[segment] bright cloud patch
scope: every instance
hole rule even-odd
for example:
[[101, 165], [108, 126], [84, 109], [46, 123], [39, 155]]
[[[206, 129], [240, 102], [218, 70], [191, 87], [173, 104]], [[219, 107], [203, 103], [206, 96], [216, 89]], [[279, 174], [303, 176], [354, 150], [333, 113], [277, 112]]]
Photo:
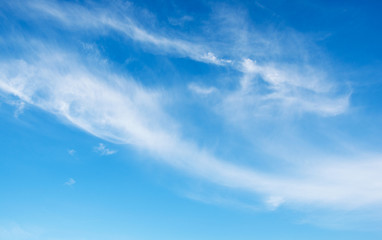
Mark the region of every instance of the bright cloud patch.
[[116, 151], [114, 150], [112, 150], [108, 148], [102, 143], [101, 143], [96, 147], [94, 148], [96, 152], [102, 155], [111, 155], [116, 153]]
[[[192, 176], [225, 188], [246, 192], [262, 200], [265, 207], [274, 211], [281, 206], [307, 206], [345, 210], [361, 209], [382, 204], [382, 166], [380, 153], [369, 154], [366, 158], [359, 159], [362, 154], [357, 152], [352, 159], [343, 160], [338, 155], [330, 156], [331, 160], [314, 158], [310, 155], [306, 155], [306, 164], [292, 163], [276, 171], [236, 162], [237, 159], [226, 158], [211, 146], [206, 146], [196, 140], [204, 136], [191, 137], [184, 134], [181, 117], [168, 109], [181, 109], [188, 99], [174, 95], [174, 89], [165, 85], [151, 85], [130, 73], [135, 68], [124, 65], [118, 69], [118, 61], [114, 62], [107, 53], [99, 51], [93, 56], [82, 56], [78, 49], [37, 36], [25, 37], [17, 35], [1, 38], [1, 46], [14, 46], [19, 54], [2, 56], [0, 63], [0, 89], [5, 98], [17, 97], [20, 103], [17, 112], [21, 114], [25, 105], [31, 105], [56, 116], [64, 122], [72, 125], [105, 141], [130, 146], [157, 161]], [[279, 46], [278, 53], [270, 52], [268, 58], [257, 51], [261, 46], [272, 45], [271, 39], [264, 33], [258, 47], [248, 48], [246, 52], [228, 48], [212, 46], [208, 40], [200, 37], [188, 38], [186, 33], [170, 36], [164, 31], [153, 32], [138, 24], [136, 20], [119, 9], [119, 5], [104, 8], [95, 4], [84, 7], [74, 3], [31, 1], [24, 5], [8, 4], [23, 18], [39, 24], [47, 19], [55, 22], [52, 31], [59, 29], [63, 35], [84, 31], [95, 39], [110, 34], [123, 44], [130, 44], [142, 51], [143, 56], [161, 54], [161, 60], [149, 59], [159, 66], [168, 66], [176, 72], [177, 79], [183, 80], [181, 86], [198, 95], [211, 96], [213, 103], [206, 103], [207, 107], [221, 125], [231, 128], [226, 120], [239, 119], [249, 125], [255, 125], [252, 121], [256, 119], [263, 137], [272, 126], [286, 125], [294, 129], [293, 119], [308, 115], [322, 120], [348, 113], [350, 106], [350, 90], [343, 88], [340, 82], [332, 78], [323, 68], [301, 58], [290, 64], [281, 58], [291, 53], [287, 46]], [[224, 71], [230, 76], [223, 80], [218, 77], [204, 81], [195, 81], [203, 74], [190, 76], [176, 69], [188, 64], [202, 73]], [[100, 143], [93, 150], [102, 155], [110, 155], [117, 152]], [[264, 154], [251, 158], [265, 163]], [[247, 154], [237, 153], [230, 156], [253, 156], [249, 149]], [[224, 140], [225, 132], [216, 130], [218, 137]], [[77, 182], [71, 178], [64, 184], [70, 186]], [[195, 113], [203, 119], [203, 113], [196, 107]], [[200, 124], [197, 117], [193, 122], [197, 129]], [[288, 157], [275, 153], [280, 160]], [[248, 26], [248, 37], [254, 34]], [[69, 155], [74, 155], [75, 150], [68, 150]], [[170, 61], [184, 61], [177, 65]], [[211, 129], [200, 127], [206, 133]], [[231, 146], [218, 146], [224, 150]], [[218, 46], [231, 45], [223, 42]], [[168, 61], [161, 62], [165, 55]], [[159, 80], [166, 82], [166, 76]], [[291, 143], [283, 142], [287, 147]], [[153, 66], [148, 64], [143, 69]]]

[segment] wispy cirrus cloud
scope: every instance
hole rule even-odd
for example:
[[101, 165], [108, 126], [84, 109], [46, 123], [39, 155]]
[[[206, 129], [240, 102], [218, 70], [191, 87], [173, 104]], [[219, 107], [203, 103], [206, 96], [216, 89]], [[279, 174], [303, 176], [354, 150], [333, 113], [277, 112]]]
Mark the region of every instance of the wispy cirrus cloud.
[[[351, 93], [349, 90], [341, 91], [334, 81], [328, 81], [329, 78], [324, 71], [321, 71], [310, 66], [301, 66], [282, 63], [283, 64], [271, 63], [259, 64], [250, 59], [243, 59], [241, 70], [243, 74], [236, 90], [227, 92], [221, 99], [221, 106], [229, 119], [244, 118], [242, 119], [265, 117], [276, 114], [280, 116], [285, 115], [290, 115], [307, 113], [311, 113], [323, 116], [334, 116], [347, 112], [349, 105], [349, 100]], [[239, 114], [232, 114], [238, 111], [242, 112]]]
[[58, 55], [52, 55], [52, 48], [48, 57], [40, 48], [38, 56], [34, 56], [33, 61], [29, 62], [25, 60], [10, 60], [0, 63], [1, 76], [0, 87], [2, 91], [15, 95], [27, 103], [52, 113], [79, 128], [101, 138], [115, 142], [131, 145], [143, 150], [160, 161], [195, 176], [200, 177], [213, 183], [233, 189], [240, 189], [264, 196], [265, 202], [274, 208], [281, 204], [311, 204], [321, 207], [328, 206], [340, 209], [350, 209], [366, 207], [371, 205], [378, 204], [382, 201], [381, 186], [379, 179], [379, 173], [382, 167], [378, 156], [361, 162], [356, 162], [315, 164], [312, 168], [301, 167], [292, 172], [286, 172], [281, 175], [277, 175], [238, 165], [218, 158], [189, 140], [185, 140], [177, 130], [171, 127], [171, 119], [162, 108], [159, 96], [155, 91], [148, 90], [138, 85], [131, 79], [122, 79], [108, 72], [101, 74], [94, 74], [97, 70], [85, 65], [73, 55], [60, 53], [56, 49]]
[[95, 151], [101, 155], [107, 155], [105, 156], [114, 154], [117, 152], [114, 150], [112, 150], [106, 147], [103, 143], [99, 143], [99, 145], [95, 147], [94, 146]]
[[214, 87], [206, 87], [199, 85], [195, 83], [190, 83], [188, 86], [188, 88], [189, 90], [198, 94], [204, 95], [208, 95], [217, 91], [218, 90]]
[[55, 1], [43, 1], [35, 0], [30, 1], [26, 4], [21, 6], [17, 3], [9, 3], [10, 6], [19, 11], [27, 18], [31, 18], [36, 20], [35, 15], [39, 14], [41, 19], [47, 18], [60, 24], [71, 30], [87, 29], [92, 30], [106, 34], [110, 31], [116, 32], [129, 39], [133, 40], [149, 47], [154, 48], [157, 53], [158, 51], [168, 54], [173, 54], [180, 57], [187, 57], [201, 62], [219, 65], [231, 64], [232, 60], [220, 58], [213, 53], [207, 46], [177, 38], [177, 36], [167, 36], [162, 32], [157, 33], [149, 31], [142, 27], [131, 17], [125, 14], [132, 11], [133, 6], [127, 3], [119, 2], [115, 2], [106, 6], [89, 2], [86, 7], [71, 3], [66, 3]]
[[[133, 146], [137, 149], [142, 150], [154, 159], [194, 176], [224, 187], [247, 192], [259, 196], [269, 208], [275, 209], [282, 204], [294, 206], [312, 206], [345, 210], [360, 209], [382, 204], [382, 195], [380, 154], [375, 154], [360, 160], [362, 154], [346, 161], [336, 160], [315, 162], [310, 165], [294, 165], [278, 172], [266, 171], [245, 165], [237, 164], [234, 159], [225, 159], [216, 155], [193, 140], [183, 135], [179, 122], [170, 116], [165, 107], [167, 100], [172, 97], [163, 88], [153, 89], [144, 86], [132, 78], [123, 74], [114, 73], [101, 61], [89, 62], [77, 53], [42, 40], [21, 39], [18, 44], [23, 54], [19, 56], [9, 56], [0, 60], [0, 89], [7, 94], [16, 96], [22, 101], [58, 116], [62, 120], [106, 141]], [[273, 45], [278, 47], [268, 58], [260, 54], [253, 54], [258, 47], [246, 49], [249, 54], [244, 54], [242, 49], [238, 49], [237, 53], [231, 49], [227, 55], [232, 55], [233, 62], [216, 57], [206, 46], [182, 40], [172, 40], [157, 33], [151, 33], [140, 27], [131, 19], [113, 8], [105, 9], [94, 7], [90, 10], [77, 5], [57, 2], [34, 1], [26, 4], [33, 13], [45, 13], [44, 17], [58, 21], [65, 27], [98, 30], [103, 29], [116, 31], [135, 41], [148, 44], [169, 54], [188, 57], [194, 60], [219, 65], [230, 63], [237, 74], [233, 81], [238, 82], [235, 88], [204, 87], [191, 83], [187, 84], [190, 90], [205, 95], [219, 90], [220, 105], [228, 118], [253, 113], [250, 117], [244, 116], [244, 120], [250, 119], [255, 115], [268, 114], [277, 111], [312, 113], [322, 116], [334, 116], [345, 112], [349, 105], [349, 95], [337, 91], [335, 82], [331, 81], [318, 67], [302, 60], [290, 65], [279, 59], [280, 55], [287, 55], [285, 46]], [[102, 144], [98, 146], [99, 152], [107, 154], [113, 152]], [[240, 41], [246, 42], [249, 33], [241, 32]], [[32, 14], [31, 18], [40, 18]]]
[[65, 182], [64, 185], [69, 186], [71, 186], [75, 184], [76, 182], [73, 178], [69, 178], [68, 181]]
[[[166, 54], [174, 54], [181, 57], [187, 57], [197, 61], [219, 65], [227, 65], [243, 75], [239, 81], [239, 87], [234, 91], [230, 89], [220, 89], [227, 92], [221, 96], [221, 104], [225, 106], [223, 111], [228, 111], [228, 115], [236, 115], [229, 113], [231, 108], [247, 110], [256, 109], [275, 111], [282, 111], [290, 113], [300, 113], [309, 112], [327, 116], [337, 115], [347, 111], [351, 90], [339, 90], [336, 82], [327, 80], [330, 74], [324, 70], [324, 66], [316, 66], [310, 62], [312, 51], [319, 52], [308, 38], [291, 30], [287, 32], [259, 32], [252, 26], [248, 25], [246, 18], [247, 13], [242, 10], [238, 12], [228, 11], [226, 7], [218, 7], [216, 16], [211, 24], [218, 26], [211, 30], [218, 32], [217, 36], [223, 36], [222, 41], [214, 40], [215, 47], [202, 40], [197, 43], [185, 40], [177, 36], [167, 36], [163, 31], [150, 32], [143, 27], [132, 17], [125, 13], [133, 11], [133, 5], [120, 2], [106, 6], [89, 2], [86, 7], [71, 3], [65, 3], [42, 1], [31, 1], [25, 6], [9, 4], [25, 13], [25, 18], [39, 19], [50, 18], [69, 30], [78, 29], [98, 30], [98, 34], [108, 34], [109, 31], [113, 31], [137, 42], [151, 46], [154, 52], [162, 51]], [[230, 59], [219, 58], [216, 53], [230, 57]], [[35, 18], [35, 14], [41, 14], [40, 18]], [[195, 86], [191, 84], [191, 88], [196, 90]], [[319, 54], [320, 59], [325, 57]]]

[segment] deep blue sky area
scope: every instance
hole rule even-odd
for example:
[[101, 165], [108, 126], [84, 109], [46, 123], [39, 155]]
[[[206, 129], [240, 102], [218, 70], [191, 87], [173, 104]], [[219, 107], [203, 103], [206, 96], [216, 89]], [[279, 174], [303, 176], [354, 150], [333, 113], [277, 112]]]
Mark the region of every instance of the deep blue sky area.
[[90, 1], [0, 0], [0, 240], [169, 240], [282, 239], [373, 240], [382, 238], [382, 139], [382, 46], [382, 3], [378, 1], [158, 1]]

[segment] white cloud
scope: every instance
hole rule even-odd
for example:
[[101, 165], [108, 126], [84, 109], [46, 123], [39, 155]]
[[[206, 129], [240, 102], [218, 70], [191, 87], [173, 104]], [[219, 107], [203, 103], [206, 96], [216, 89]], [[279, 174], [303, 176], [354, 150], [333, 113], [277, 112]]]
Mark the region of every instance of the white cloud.
[[68, 154], [72, 156], [77, 152], [73, 149], [69, 149], [71, 150], [68, 150]]
[[[310, 166], [292, 166], [294, 170], [274, 173], [236, 164], [232, 161], [221, 159], [191, 140], [183, 138], [175, 120], [168, 116], [163, 106], [168, 95], [161, 90], [147, 89], [128, 77], [119, 76], [96, 64], [86, 64], [80, 57], [44, 43], [37, 44], [29, 40], [19, 45], [27, 45], [29, 49], [22, 58], [0, 59], [0, 90], [10, 95], [16, 96], [22, 101], [54, 114], [64, 121], [100, 138], [114, 143], [129, 144], [147, 153], [157, 160], [195, 176], [224, 187], [241, 190], [260, 195], [271, 208], [277, 208], [280, 204], [299, 205], [307, 205], [350, 210], [382, 204], [382, 178], [380, 174], [382, 167], [380, 155], [351, 162], [338, 160], [330, 162], [323, 160]], [[336, 115], [344, 112], [348, 105], [348, 96], [339, 95], [333, 83], [327, 81], [324, 73], [308, 65], [302, 68], [273, 61], [264, 61], [260, 64], [246, 57], [239, 66], [234, 66], [243, 73], [238, 90], [229, 90], [222, 102], [230, 116], [236, 116], [254, 109], [262, 113], [274, 108], [289, 111], [313, 112], [320, 115]], [[205, 47], [178, 40], [173, 40], [152, 34], [138, 27], [128, 17], [123, 21], [107, 10], [104, 16], [99, 12], [93, 13], [85, 9], [74, 5], [65, 8], [55, 3], [41, 2], [34, 7], [65, 24], [82, 28], [110, 28], [136, 40], [162, 48], [168, 53], [175, 52], [193, 59], [218, 64], [225, 62], [208, 51], [204, 51]], [[216, 89], [190, 84], [189, 89], [200, 94], [211, 94]], [[114, 152], [101, 143], [96, 149], [105, 155]], [[261, 81], [265, 84], [263, 92], [259, 92], [259, 86], [254, 85]], [[70, 178], [66, 185], [72, 185], [76, 181]]]
[[179, 18], [174, 18], [170, 17], [169, 16], [168, 21], [171, 25], [178, 26], [182, 26], [188, 22], [190, 22], [194, 20], [192, 16], [184, 15], [186, 16], [183, 16]]
[[[23, 114], [26, 106], [25, 107], [25, 102], [21, 101], [23, 100], [15, 99], [17, 100], [13, 99], [1, 98], [2, 101], [6, 101], [4, 102], [12, 106], [14, 106], [15, 110], [14, 111], [14, 117], [17, 118], [22, 114]], [[0, 96], [1, 97], [1, 94]]]
[[242, 68], [243, 76], [240, 81], [240, 86], [237, 90], [227, 93], [223, 98], [223, 105], [228, 116], [233, 116], [231, 108], [235, 111], [240, 108], [242, 112], [253, 113], [249, 115], [282, 113], [286, 114], [313, 113], [324, 116], [332, 116], [344, 113], [348, 109], [350, 93], [341, 94], [332, 81], [328, 81], [328, 78], [324, 72], [309, 66], [300, 66], [288, 64], [278, 64], [268, 63], [261, 65], [250, 59], [244, 59], [242, 63]]
[[226, 59], [221, 59], [216, 57], [212, 52], [208, 52], [208, 53], [201, 56], [200, 59], [205, 61], [206, 62], [212, 63], [218, 65], [223, 65], [232, 63], [232, 60]]
[[64, 185], [71, 186], [75, 184], [76, 182], [73, 178], [69, 178], [68, 181], [65, 182]]
[[[379, 155], [374, 159], [365, 159], [362, 163], [356, 162], [338, 164], [333, 162], [308, 168], [297, 169], [293, 172], [287, 172], [282, 175], [263, 172], [243, 166], [228, 162], [218, 158], [191, 141], [183, 139], [173, 126], [173, 121], [162, 109], [161, 93], [138, 86], [132, 79], [123, 79], [108, 72], [98, 72], [95, 66], [90, 70], [73, 55], [63, 54], [56, 50], [50, 50], [48, 55], [40, 48], [38, 56], [34, 56], [33, 61], [29, 62], [25, 60], [9, 60], [0, 62], [0, 90], [17, 96], [22, 100], [54, 114], [66, 121], [94, 135], [107, 140], [119, 143], [130, 144], [146, 152], [164, 163], [219, 185], [235, 189], [240, 189], [268, 197], [267, 203], [271, 206], [276, 207], [283, 202], [287, 204], [310, 204], [318, 206], [328, 206], [340, 209], [354, 209], [382, 203], [382, 180], [379, 173], [382, 169]], [[111, 152], [103, 145], [98, 145], [99, 149], [106, 152]]]
[[[131, 9], [131, 5], [120, 2], [116, 2], [106, 6], [93, 3], [85, 7], [75, 4], [56, 1], [38, 1], [34, 0], [22, 5], [17, 4], [13, 5], [26, 16], [36, 20], [36, 13], [42, 19], [48, 18], [62, 24], [72, 30], [81, 29], [88, 29], [97, 31], [97, 34], [104, 34], [110, 31], [114, 31], [128, 38], [145, 45], [154, 48], [156, 52], [163, 52], [169, 54], [174, 54], [181, 57], [187, 57], [197, 61], [219, 65], [229, 64], [233, 61], [226, 59], [218, 58], [210, 49], [203, 45], [180, 39], [175, 36], [168, 36], [163, 32], [156, 33], [149, 31], [137, 23], [128, 13]], [[190, 17], [184, 17], [182, 21], [188, 21]]]
[[106, 147], [103, 143], [99, 143], [99, 145], [94, 148], [96, 152], [97, 152], [101, 155], [111, 155], [116, 153], [116, 151], [114, 150], [112, 150]]
[[16, 118], [20, 117], [18, 116], [24, 113], [25, 105], [26, 104], [22, 101], [17, 101], [19, 102], [15, 102], [17, 103], [15, 104], [17, 108], [16, 109], [14, 113], [14, 115]]
[[266, 201], [265, 201], [268, 206], [271, 210], [274, 210], [278, 208], [284, 201], [285, 200], [281, 197], [275, 196], [271, 196], [267, 198]]
[[188, 85], [188, 89], [195, 93], [202, 95], [208, 95], [217, 91], [218, 90], [214, 87], [207, 87], [201, 86], [195, 83], [191, 83]]

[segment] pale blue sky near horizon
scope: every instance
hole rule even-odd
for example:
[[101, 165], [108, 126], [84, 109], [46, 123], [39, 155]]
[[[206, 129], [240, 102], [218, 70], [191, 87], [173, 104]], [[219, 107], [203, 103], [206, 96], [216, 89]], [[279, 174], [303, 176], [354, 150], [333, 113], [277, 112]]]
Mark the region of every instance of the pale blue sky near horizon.
[[0, 240], [68, 240], [241, 239], [245, 240], [262, 239], [382, 239], [382, 127], [382, 31], [381, 1], [288, 1], [284, 0], [256, 1], [90, 1], [0, 0]]

